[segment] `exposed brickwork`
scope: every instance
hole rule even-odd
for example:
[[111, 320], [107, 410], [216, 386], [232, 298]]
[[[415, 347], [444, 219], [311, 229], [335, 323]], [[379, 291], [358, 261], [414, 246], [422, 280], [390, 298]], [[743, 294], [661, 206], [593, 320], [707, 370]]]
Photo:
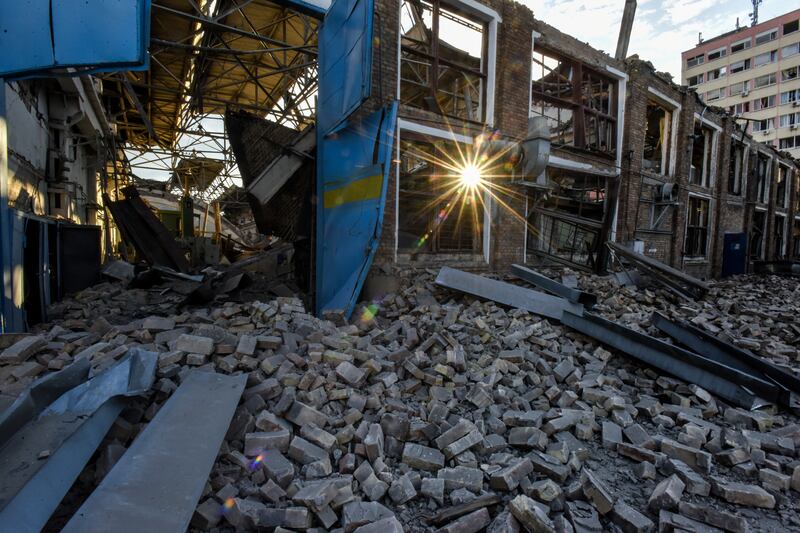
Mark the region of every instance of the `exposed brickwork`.
[[[795, 203], [797, 162], [744, 136], [744, 141], [750, 148], [743, 190], [740, 195], [728, 193], [728, 176], [731, 163], [731, 138], [743, 139], [734, 121], [723, 109], [704, 106], [693, 91], [675, 84], [665, 75], [655, 72], [652, 65], [635, 57], [620, 62], [537, 19], [528, 8], [511, 0], [488, 0], [480, 2], [495, 10], [503, 20], [498, 26], [495, 87], [494, 126], [507, 139], [520, 140], [525, 137], [530, 103], [531, 50], [541, 47], [578, 60], [590, 68], [604, 73], [623, 72], [627, 75], [620, 165], [610, 157], [564, 147], [553, 147], [552, 155], [563, 161], [589, 165], [587, 172], [619, 176], [619, 201], [614, 234], [617, 242], [643, 241], [645, 253], [673, 266], [703, 278], [719, 276], [722, 271], [725, 233], [750, 232], [755, 204], [755, 147], [770, 154], [773, 167], [770, 190], [765, 238], [766, 258], [773, 258], [780, 247], [774, 242], [775, 188], [778, 159], [791, 166], [789, 208], [777, 211], [786, 214], [788, 223], [784, 236], [786, 250], [792, 252], [792, 229]], [[488, 264], [467, 257], [462, 261], [452, 255], [433, 259], [432, 264], [445, 263], [472, 269], [484, 267], [505, 271], [510, 263], [525, 261], [525, 213], [527, 188], [513, 185], [509, 194], [503, 194], [492, 210]], [[381, 0], [375, 4], [377, 11], [372, 96], [363, 114], [397, 98], [399, 0]], [[643, 167], [647, 103], [653, 100], [668, 107], [677, 102], [672, 162], [665, 177]], [[698, 115], [717, 133], [712, 157], [710, 182], [705, 187], [689, 183], [694, 125]], [[708, 200], [710, 207], [707, 251], [704, 257], [685, 257], [687, 207], [691, 194]], [[382, 236], [375, 267], [395, 260], [397, 170], [394, 163], [390, 175]], [[470, 136], [482, 133], [478, 125], [447, 119], [431, 112], [400, 105], [400, 117], [409, 121]], [[666, 211], [657, 228], [650, 227], [658, 212], [645, 199], [653, 198], [653, 188], [664, 181], [677, 185], [676, 203]]]

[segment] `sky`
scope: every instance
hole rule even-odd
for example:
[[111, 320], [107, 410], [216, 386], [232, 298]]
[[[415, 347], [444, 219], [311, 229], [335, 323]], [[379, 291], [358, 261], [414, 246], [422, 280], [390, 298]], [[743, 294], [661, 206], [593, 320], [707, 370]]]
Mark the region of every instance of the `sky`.
[[[637, 54], [643, 59], [652, 62], [657, 70], [671, 73], [676, 82], [680, 83], [681, 52], [693, 48], [698, 42], [698, 32], [702, 32], [704, 38], [708, 39], [734, 29], [738, 16], [741, 26], [750, 25], [751, 0], [639, 0], [636, 12], [628, 55]], [[574, 37], [614, 56], [625, 0], [518, 0], [533, 10], [535, 17]], [[764, 0], [759, 7], [759, 21], [763, 22], [794, 9], [800, 8], [800, 0]]]

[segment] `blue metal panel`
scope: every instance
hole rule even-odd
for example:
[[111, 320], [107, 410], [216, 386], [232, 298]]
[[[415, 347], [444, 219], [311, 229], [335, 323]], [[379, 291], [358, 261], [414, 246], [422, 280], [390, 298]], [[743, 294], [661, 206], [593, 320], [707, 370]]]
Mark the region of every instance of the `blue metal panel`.
[[332, 309], [343, 309], [349, 318], [359, 295], [380, 240], [397, 115], [397, 102], [377, 111], [359, 122], [347, 124], [334, 135], [321, 139], [317, 151], [317, 234], [316, 257], [316, 313]]
[[0, 76], [27, 70], [47, 68], [54, 63], [54, 57], [50, 32], [50, 0], [17, 0], [15, 1], [0, 1]]
[[0, 57], [0, 76], [32, 76], [46, 74], [47, 69], [72, 67], [80, 69], [76, 74], [106, 70], [139, 70], [148, 68], [148, 52], [151, 0], [16, 0], [12, 1], [0, 1]]
[[324, 19], [319, 35], [319, 99], [317, 109], [317, 128], [320, 135], [327, 135], [343, 123], [346, 118], [370, 95], [372, 54], [373, 14], [374, 9], [373, 0], [334, 0]]
[[747, 233], [726, 233], [724, 236], [724, 248], [723, 252], [722, 277], [726, 277], [734, 275], [744, 274], [746, 270], [747, 260]]

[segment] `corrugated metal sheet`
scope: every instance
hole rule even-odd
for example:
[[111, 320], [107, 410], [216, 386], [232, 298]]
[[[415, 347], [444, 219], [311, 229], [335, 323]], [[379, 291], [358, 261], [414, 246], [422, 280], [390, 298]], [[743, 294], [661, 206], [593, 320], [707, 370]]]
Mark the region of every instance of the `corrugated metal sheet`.
[[0, 78], [15, 75], [32, 76], [46, 69], [73, 67], [91, 67], [91, 70], [148, 69], [147, 47], [149, 40], [150, 14], [151, 0], [20, 0], [0, 2], [0, 51]]
[[348, 124], [335, 134], [323, 139], [318, 148], [317, 181], [318, 200], [317, 215], [316, 280], [316, 307], [318, 313], [331, 309], [343, 309], [349, 317], [359, 295], [379, 243], [388, 183], [388, 171], [391, 165], [391, 156], [397, 119], [397, 102], [379, 110], [360, 121]]
[[373, 0], [335, 0], [325, 16], [319, 35], [319, 100], [317, 108], [317, 127], [320, 135], [328, 135], [346, 119], [370, 94], [371, 77], [373, 20]]

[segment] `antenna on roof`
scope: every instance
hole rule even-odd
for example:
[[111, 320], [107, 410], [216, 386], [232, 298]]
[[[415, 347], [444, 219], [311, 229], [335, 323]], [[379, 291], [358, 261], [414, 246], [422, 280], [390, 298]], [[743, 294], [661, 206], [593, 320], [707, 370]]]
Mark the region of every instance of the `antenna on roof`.
[[702, 32], [698, 32], [698, 45], [703, 43], [703, 41]]
[[738, 16], [736, 19], [736, 30], [739, 30], [740, 28], [740, 21]]
[[762, 2], [764, 0], [751, 0], [751, 1], [753, 5], [753, 12], [749, 15], [751, 19], [751, 26], [753, 26], [757, 25], [758, 21], [758, 7]]

